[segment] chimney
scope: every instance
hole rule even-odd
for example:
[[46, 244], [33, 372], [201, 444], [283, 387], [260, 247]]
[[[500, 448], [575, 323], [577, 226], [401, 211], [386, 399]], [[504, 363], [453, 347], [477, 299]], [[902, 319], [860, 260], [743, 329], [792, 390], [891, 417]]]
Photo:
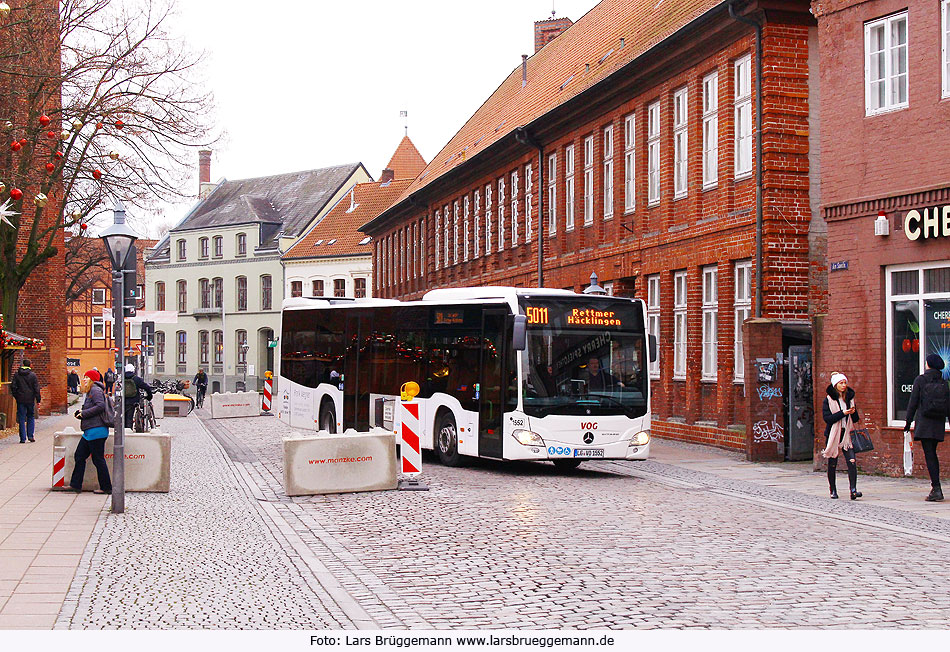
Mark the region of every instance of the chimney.
[[539, 51], [548, 43], [572, 26], [573, 22], [568, 18], [561, 18], [557, 19], [553, 18], [535, 22], [535, 54]]
[[210, 171], [212, 150], [199, 150], [199, 162], [198, 166], [199, 180], [199, 200], [205, 197], [216, 187], [210, 181]]
[[526, 86], [527, 82], [527, 63], [528, 55], [524, 54], [522, 56], [522, 88]]
[[382, 172], [379, 181], [382, 185], [390, 182], [394, 180], [394, 170], [389, 168], [382, 169]]

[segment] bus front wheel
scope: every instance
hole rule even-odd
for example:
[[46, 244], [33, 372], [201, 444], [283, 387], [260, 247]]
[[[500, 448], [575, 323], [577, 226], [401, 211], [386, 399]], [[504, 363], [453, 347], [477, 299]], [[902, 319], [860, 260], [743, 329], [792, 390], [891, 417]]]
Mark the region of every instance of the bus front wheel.
[[564, 470], [571, 470], [575, 469], [580, 465], [581, 461], [576, 459], [556, 459], [552, 461], [557, 469]]
[[336, 416], [334, 407], [326, 405], [321, 410], [319, 420], [319, 429], [327, 431], [330, 434], [336, 434]]
[[456, 423], [453, 415], [449, 412], [445, 412], [439, 417], [437, 428], [436, 443], [438, 455], [442, 463], [447, 466], [459, 466], [461, 463], [461, 457], [458, 451], [458, 440]]

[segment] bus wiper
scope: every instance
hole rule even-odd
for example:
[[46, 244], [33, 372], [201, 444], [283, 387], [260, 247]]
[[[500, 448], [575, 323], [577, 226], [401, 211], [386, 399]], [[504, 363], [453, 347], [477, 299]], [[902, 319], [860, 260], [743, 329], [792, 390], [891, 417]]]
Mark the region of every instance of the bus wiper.
[[595, 397], [601, 399], [605, 399], [622, 407], [625, 413], [629, 412], [632, 408], [620, 400], [608, 395], [602, 394], [588, 394], [587, 397]]

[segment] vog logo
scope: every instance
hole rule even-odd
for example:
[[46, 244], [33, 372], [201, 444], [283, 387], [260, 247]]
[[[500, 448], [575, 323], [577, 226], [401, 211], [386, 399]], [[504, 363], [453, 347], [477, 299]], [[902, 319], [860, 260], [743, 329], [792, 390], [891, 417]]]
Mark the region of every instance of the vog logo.
[[598, 422], [582, 422], [580, 426], [581, 430], [597, 430], [598, 426]]

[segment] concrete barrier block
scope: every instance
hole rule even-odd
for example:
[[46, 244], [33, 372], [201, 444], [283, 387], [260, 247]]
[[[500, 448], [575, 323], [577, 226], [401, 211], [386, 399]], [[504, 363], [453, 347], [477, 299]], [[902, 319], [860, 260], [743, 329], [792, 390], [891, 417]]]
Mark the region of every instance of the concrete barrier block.
[[[153, 432], [151, 433], [125, 433], [125, 487], [127, 492], [169, 492], [170, 481], [171, 435]], [[82, 434], [71, 428], [67, 428], [63, 431], [55, 433], [53, 447], [65, 447], [65, 484], [68, 485], [75, 466], [74, 455]], [[86, 467], [82, 486], [84, 490], [92, 490], [98, 488], [98, 481], [95, 467], [90, 456], [86, 461]], [[105, 446], [105, 455], [112, 475], [114, 467], [113, 456], [114, 435], [110, 433]]]
[[163, 412], [164, 416], [177, 417], [184, 417], [191, 413], [191, 400], [186, 396], [175, 394], [168, 394], [163, 396]]
[[398, 468], [395, 451], [395, 434], [364, 433], [349, 435], [310, 436], [284, 439], [284, 487], [288, 496], [384, 490], [396, 489]]
[[153, 412], [157, 420], [161, 420], [164, 416], [164, 393], [153, 393], [152, 401]]
[[212, 419], [255, 416], [259, 416], [261, 411], [261, 398], [257, 392], [237, 392], [233, 393], [218, 393], [210, 395]]

